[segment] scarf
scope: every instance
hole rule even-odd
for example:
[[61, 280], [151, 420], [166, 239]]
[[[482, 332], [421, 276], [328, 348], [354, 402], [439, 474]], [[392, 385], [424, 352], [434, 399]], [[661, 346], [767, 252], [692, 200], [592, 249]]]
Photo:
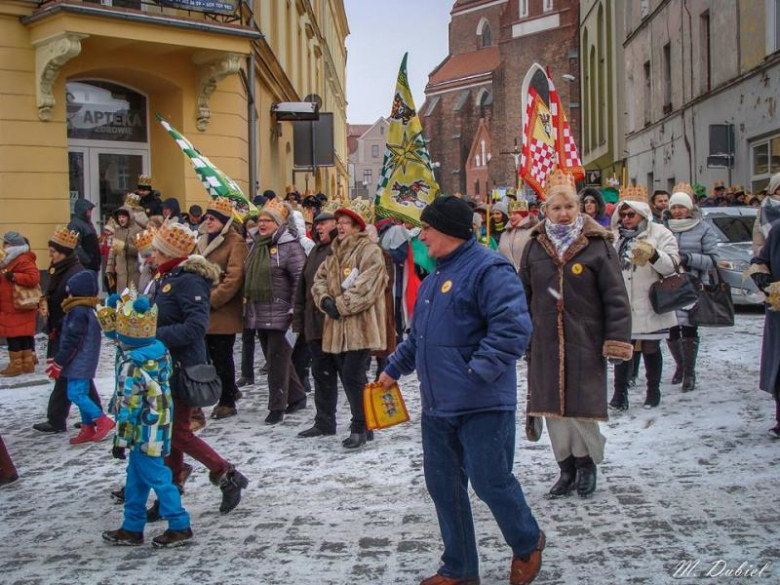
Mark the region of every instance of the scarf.
[[47, 290], [47, 296], [51, 296], [57, 289], [63, 274], [70, 270], [74, 265], [79, 264], [78, 257], [71, 250], [71, 254], [65, 257], [62, 261], [52, 264], [49, 269], [50, 278]]
[[180, 264], [184, 262], [188, 258], [182, 257], [170, 260], [162, 264], [158, 267], [157, 272], [155, 276], [157, 278], [161, 277], [175, 268]]
[[6, 255], [4, 259], [0, 263], [0, 268], [4, 268], [10, 264], [18, 257], [22, 254], [28, 252], [30, 249], [28, 245], [23, 245], [19, 246], [12, 246], [4, 250]]
[[620, 240], [618, 249], [618, 253], [622, 270], [630, 270], [632, 265], [629, 260], [630, 254], [636, 237], [642, 233], [647, 229], [647, 220], [643, 219], [635, 229], [630, 229], [626, 228], [621, 224], [618, 225]]
[[570, 224], [555, 224], [550, 221], [549, 218], [545, 220], [545, 230], [548, 238], [553, 245], [558, 255], [559, 259], [562, 259], [566, 251], [582, 232], [584, 221], [582, 215], [578, 215], [576, 220]]
[[100, 303], [101, 299], [97, 297], [71, 297], [64, 300], [61, 305], [64, 313], [68, 313], [73, 309], [79, 306], [85, 306], [93, 308], [97, 306]]
[[700, 219], [691, 217], [692, 218], [687, 218], [678, 220], [674, 219], [668, 219], [668, 227], [671, 231], [676, 233], [688, 231], [693, 228], [700, 223]]
[[273, 234], [266, 237], [261, 237], [255, 244], [248, 260], [245, 273], [244, 296], [249, 302], [269, 302], [273, 300], [273, 291], [269, 249], [273, 238]]
[[780, 219], [780, 200], [775, 195], [766, 197], [761, 207], [761, 213], [760, 228], [765, 238], [768, 236], [774, 222]]

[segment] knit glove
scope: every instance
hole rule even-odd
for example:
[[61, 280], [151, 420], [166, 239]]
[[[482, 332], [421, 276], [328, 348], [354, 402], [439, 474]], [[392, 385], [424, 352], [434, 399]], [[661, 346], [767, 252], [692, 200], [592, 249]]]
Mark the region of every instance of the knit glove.
[[51, 362], [47, 362], [46, 374], [47, 374], [49, 378], [55, 380], [59, 379], [63, 367], [52, 360]]
[[762, 273], [754, 273], [750, 275], [752, 279], [760, 291], [765, 292], [766, 288], [771, 284], [772, 278], [770, 274]]
[[126, 460], [126, 448], [114, 446], [111, 451], [112, 457], [119, 460]]
[[639, 266], [645, 266], [654, 256], [657, 257], [657, 253], [654, 247], [648, 242], [644, 240], [639, 240], [634, 246], [628, 259], [630, 263]]
[[322, 310], [330, 317], [335, 320], [337, 320], [340, 318], [340, 314], [334, 300], [329, 297], [323, 298], [322, 304]]

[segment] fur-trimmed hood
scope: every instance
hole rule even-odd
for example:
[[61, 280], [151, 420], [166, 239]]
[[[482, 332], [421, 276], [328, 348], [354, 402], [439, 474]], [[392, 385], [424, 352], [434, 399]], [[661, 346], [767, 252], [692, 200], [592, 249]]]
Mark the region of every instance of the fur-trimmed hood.
[[181, 271], [192, 273], [201, 276], [211, 282], [218, 282], [221, 273], [221, 269], [215, 264], [209, 261], [201, 255], [192, 255], [180, 265]]

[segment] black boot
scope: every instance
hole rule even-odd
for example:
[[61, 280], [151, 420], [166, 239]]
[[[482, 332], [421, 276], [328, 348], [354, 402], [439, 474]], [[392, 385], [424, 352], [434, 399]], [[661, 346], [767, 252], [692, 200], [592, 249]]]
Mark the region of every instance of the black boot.
[[107, 531], [102, 533], [103, 540], [112, 544], [123, 546], [138, 546], [143, 545], [144, 539], [143, 532], [137, 532], [127, 531], [122, 528], [117, 530]]
[[674, 386], [683, 382], [683, 364], [682, 341], [680, 338], [673, 340], [667, 340], [667, 345], [676, 365], [676, 368], [671, 382]]
[[344, 448], [350, 450], [358, 450], [365, 446], [366, 442], [366, 433], [364, 432], [362, 433], [351, 433], [349, 437], [345, 441], [341, 442]]
[[271, 410], [265, 420], [265, 425], [272, 425], [276, 424], [280, 422], [284, 419], [284, 414], [285, 414], [283, 410]]
[[659, 350], [652, 353], [644, 354], [644, 361], [647, 379], [647, 392], [644, 407], [649, 409], [657, 407], [660, 403], [661, 396], [660, 389], [660, 384], [662, 373], [662, 354]]
[[577, 472], [577, 478], [576, 482], [577, 492], [580, 497], [586, 498], [593, 494], [596, 488], [597, 467], [590, 456], [574, 458], [574, 462]]
[[689, 392], [695, 390], [696, 374], [696, 364], [699, 346], [699, 337], [682, 338], [683, 370], [683, 381], [682, 392]]
[[125, 500], [125, 489], [123, 485], [122, 487], [115, 491], [111, 491], [111, 497], [113, 501], [117, 503], [124, 504]]
[[610, 408], [622, 411], [628, 410], [629, 406], [628, 391], [629, 385], [629, 381], [633, 368], [633, 360], [625, 362], [621, 362], [614, 367], [614, 391], [613, 396], [609, 403]]
[[247, 487], [249, 482], [247, 478], [232, 466], [230, 470], [221, 476], [218, 480], [218, 484], [222, 492], [222, 501], [219, 509], [222, 514], [228, 513], [237, 507], [241, 500], [242, 495], [241, 491]]
[[567, 496], [574, 489], [576, 481], [576, 474], [575, 459], [572, 455], [567, 458], [558, 462], [561, 471], [560, 476], [556, 483], [553, 485], [548, 494], [550, 498], [557, 498]]

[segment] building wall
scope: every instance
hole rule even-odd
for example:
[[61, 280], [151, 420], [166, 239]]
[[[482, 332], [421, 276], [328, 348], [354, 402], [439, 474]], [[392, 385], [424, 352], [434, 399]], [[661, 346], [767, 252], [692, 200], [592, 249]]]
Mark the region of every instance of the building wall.
[[[366, 169], [371, 171], [371, 181], [366, 184], [365, 192], [369, 196], [374, 196], [383, 164], [387, 130], [389, 124], [381, 117], [369, 130], [358, 139], [356, 151], [349, 158], [354, 167], [355, 186], [362, 189]], [[376, 157], [372, 154], [376, 152]]]

